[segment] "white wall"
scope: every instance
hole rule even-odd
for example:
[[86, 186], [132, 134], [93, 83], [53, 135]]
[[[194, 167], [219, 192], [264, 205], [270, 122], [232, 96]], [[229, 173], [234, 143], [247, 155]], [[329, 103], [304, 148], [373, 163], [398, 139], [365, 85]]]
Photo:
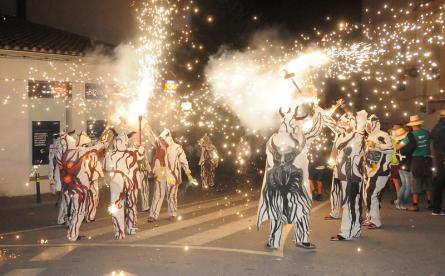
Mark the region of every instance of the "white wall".
[[[16, 58], [0, 57], [0, 128], [2, 133], [0, 137], [0, 196], [13, 196], [35, 194], [35, 183], [31, 182], [29, 177], [32, 170], [32, 151], [31, 122], [42, 120], [61, 121], [61, 128], [64, 128], [67, 119], [64, 100], [48, 99], [29, 99], [27, 88], [28, 79], [32, 76], [36, 80], [46, 80], [54, 78], [59, 81], [71, 81], [73, 85], [73, 96], [68, 117], [71, 117], [72, 125], [76, 131], [86, 130], [86, 121], [90, 116], [96, 119], [105, 119], [105, 112], [100, 105], [96, 105], [93, 100], [88, 100], [87, 108], [81, 107], [85, 101], [84, 94], [84, 81], [93, 81], [95, 65], [82, 66], [79, 70], [91, 71], [90, 80], [80, 80], [70, 72], [73, 63], [68, 61], [52, 61], [52, 67], [48, 61], [26, 58]], [[41, 188], [42, 193], [49, 192], [49, 186], [47, 180], [42, 180]], [[43, 177], [47, 175], [48, 169], [46, 165], [37, 168]], [[31, 66], [36, 70], [30, 70]]]

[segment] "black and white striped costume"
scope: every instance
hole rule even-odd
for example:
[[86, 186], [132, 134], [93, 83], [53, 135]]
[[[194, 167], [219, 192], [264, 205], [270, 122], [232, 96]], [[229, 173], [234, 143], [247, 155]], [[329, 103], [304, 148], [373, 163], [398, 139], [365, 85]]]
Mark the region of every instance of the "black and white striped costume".
[[350, 132], [338, 138], [337, 172], [341, 183], [342, 192], [342, 217], [340, 231], [338, 235], [347, 240], [361, 236], [361, 201], [362, 183], [363, 179], [362, 174], [362, 168], [364, 153], [365, 128], [367, 117], [366, 111], [360, 111], [355, 115], [345, 114], [349, 116]]
[[365, 179], [365, 186], [363, 190], [363, 195], [366, 211], [366, 219], [365, 224], [373, 224], [377, 227], [381, 227], [382, 223], [380, 217], [380, 194], [389, 179], [390, 173], [390, 162], [392, 150], [392, 145], [390, 135], [380, 129], [380, 123], [378, 119], [375, 115], [371, 115], [368, 120], [367, 128], [366, 129], [368, 133], [367, 143], [365, 154], [365, 166], [366, 170]]
[[267, 247], [279, 248], [284, 224], [290, 224], [294, 225], [295, 236], [297, 244], [309, 244], [309, 216], [312, 203], [312, 198], [309, 185], [307, 151], [311, 143], [319, 134], [324, 126], [332, 126], [336, 123], [330, 117], [331, 113], [316, 107], [314, 115], [310, 118], [308, 113], [299, 116], [298, 107], [294, 110], [290, 109], [285, 114], [280, 110], [282, 119], [279, 131], [271, 136], [267, 143], [266, 150], [266, 165], [257, 217], [257, 227], [259, 228], [263, 221], [270, 220], [270, 235]]

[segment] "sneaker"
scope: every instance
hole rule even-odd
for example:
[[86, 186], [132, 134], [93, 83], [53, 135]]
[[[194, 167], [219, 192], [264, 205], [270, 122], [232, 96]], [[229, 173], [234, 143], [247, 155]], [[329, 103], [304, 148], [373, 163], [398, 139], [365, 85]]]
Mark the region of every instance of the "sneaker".
[[410, 211], [417, 212], [419, 211], [419, 207], [417, 206], [411, 206], [406, 210]]
[[400, 205], [398, 200], [396, 200], [395, 199], [394, 204], [397, 210], [398, 208], [400, 210], [401, 209], [401, 205]]
[[445, 216], [445, 212], [442, 210], [438, 211], [433, 211], [432, 214], [434, 216]]

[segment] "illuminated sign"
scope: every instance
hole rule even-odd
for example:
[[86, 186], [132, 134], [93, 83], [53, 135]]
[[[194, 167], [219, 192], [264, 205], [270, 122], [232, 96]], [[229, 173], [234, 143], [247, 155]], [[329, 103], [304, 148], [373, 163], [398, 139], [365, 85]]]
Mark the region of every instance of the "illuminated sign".
[[169, 93], [175, 93], [177, 91], [178, 85], [177, 81], [173, 80], [166, 80], [164, 86], [164, 92]]

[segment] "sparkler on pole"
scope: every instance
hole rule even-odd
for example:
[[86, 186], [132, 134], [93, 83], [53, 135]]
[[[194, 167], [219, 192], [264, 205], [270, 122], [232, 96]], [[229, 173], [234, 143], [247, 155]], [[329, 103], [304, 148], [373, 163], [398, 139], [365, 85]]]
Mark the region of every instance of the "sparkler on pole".
[[291, 73], [286, 70], [288, 69], [283, 69], [284, 73], [285, 73], [284, 78], [285, 79], [291, 79], [292, 82], [297, 89], [300, 94], [302, 94], [302, 92], [298, 85], [297, 84], [294, 79], [295, 73]]
[[140, 115], [138, 116], [139, 128], [139, 145], [142, 145], [142, 115]]

